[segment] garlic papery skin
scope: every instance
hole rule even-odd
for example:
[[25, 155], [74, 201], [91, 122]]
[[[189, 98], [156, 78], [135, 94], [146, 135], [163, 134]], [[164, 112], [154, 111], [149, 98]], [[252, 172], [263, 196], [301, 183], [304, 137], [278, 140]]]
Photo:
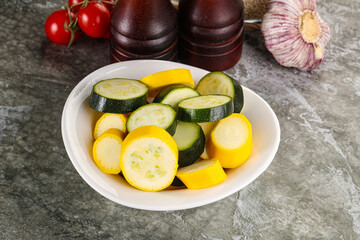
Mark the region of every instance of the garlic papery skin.
[[316, 0], [270, 0], [267, 11], [262, 19], [261, 30], [265, 40], [265, 46], [272, 54], [278, 63], [287, 67], [294, 67], [303, 70], [309, 71], [317, 67], [322, 63], [325, 56], [324, 49], [330, 37], [330, 30], [327, 24], [321, 18], [317, 10]]

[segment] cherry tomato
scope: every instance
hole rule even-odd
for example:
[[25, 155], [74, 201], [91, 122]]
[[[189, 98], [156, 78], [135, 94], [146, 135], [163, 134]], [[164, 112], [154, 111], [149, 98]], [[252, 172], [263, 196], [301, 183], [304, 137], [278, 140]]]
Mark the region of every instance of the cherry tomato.
[[[78, 11], [81, 7], [82, 5], [81, 4], [77, 5], [76, 5], [76, 4], [77, 4], [83, 1], [84, 0], [68, 0], [68, 4], [69, 8], [71, 8], [71, 9], [71, 11], [75, 13], [78, 12]], [[77, 6], [74, 6], [72, 9], [71, 7], [74, 5], [75, 5]]]
[[[60, 45], [69, 45], [71, 38], [71, 34], [72, 34], [70, 30], [64, 28], [64, 24], [66, 20], [68, 27], [70, 23], [69, 15], [68, 14], [68, 10], [58, 10], [54, 12], [47, 18], [47, 19], [45, 23], [45, 32], [48, 38], [53, 42]], [[74, 38], [72, 43], [76, 42], [79, 36], [80, 36], [80, 32], [74, 30]], [[74, 21], [75, 17], [75, 14], [71, 12], [71, 17]]]
[[80, 8], [78, 15], [78, 23], [82, 31], [86, 34], [91, 37], [98, 38], [103, 37], [110, 29], [110, 13], [108, 9], [104, 4], [97, 2], [91, 2], [85, 7]]

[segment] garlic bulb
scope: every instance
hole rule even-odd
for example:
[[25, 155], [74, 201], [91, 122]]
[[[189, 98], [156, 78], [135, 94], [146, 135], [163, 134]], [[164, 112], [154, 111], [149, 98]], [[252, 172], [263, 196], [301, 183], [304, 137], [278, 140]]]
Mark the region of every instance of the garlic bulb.
[[316, 0], [270, 0], [266, 14], [262, 18], [261, 30], [265, 40], [265, 44], [267, 48], [273, 55], [277, 62], [286, 67], [295, 67], [299, 69], [309, 71], [319, 66], [325, 57], [324, 48], [330, 37], [330, 30], [326, 23], [321, 18], [317, 10]]

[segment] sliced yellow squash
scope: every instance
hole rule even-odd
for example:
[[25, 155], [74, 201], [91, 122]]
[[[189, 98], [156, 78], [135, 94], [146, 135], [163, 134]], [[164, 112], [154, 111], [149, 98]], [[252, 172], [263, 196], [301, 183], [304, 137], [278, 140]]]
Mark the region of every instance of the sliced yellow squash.
[[182, 68], [178, 68], [180, 69], [175, 69], [167, 70], [155, 73], [142, 78], [142, 79], [139, 80], [144, 83], [148, 86], [149, 90], [149, 97], [154, 97], [160, 89], [168, 85], [175, 84], [181, 84], [194, 88], [195, 85], [191, 74], [190, 70]]
[[120, 161], [122, 172], [128, 183], [136, 188], [146, 191], [159, 191], [169, 186], [172, 182], [175, 176], [178, 166], [178, 151], [176, 143], [169, 133], [165, 130], [156, 126], [149, 125], [147, 126], [139, 127], [129, 133], [125, 139], [122, 146]]
[[239, 166], [243, 164], [250, 156], [252, 148], [252, 126], [244, 114], [234, 113], [226, 118], [220, 120], [211, 132], [210, 137], [207, 143], [207, 153], [209, 158], [215, 158], [219, 160], [223, 168], [234, 168]]
[[122, 132], [120, 130], [112, 128], [104, 132], [100, 137], [96, 139], [93, 145], [93, 157], [94, 161], [101, 171], [107, 174], [116, 174], [120, 173], [121, 169], [120, 164], [120, 156], [122, 144], [123, 142], [121, 136]]
[[126, 134], [126, 128], [127, 114], [123, 114], [105, 113], [99, 119], [96, 123], [94, 130], [94, 139], [96, 139], [102, 135], [106, 130], [113, 128], [120, 130], [122, 133], [120, 136], [123, 140]]
[[227, 176], [220, 163], [218, 159], [207, 159], [205, 160], [197, 160], [194, 164], [178, 169], [176, 176], [184, 183], [187, 188], [192, 189], [200, 189], [209, 187], [220, 183], [224, 181]]

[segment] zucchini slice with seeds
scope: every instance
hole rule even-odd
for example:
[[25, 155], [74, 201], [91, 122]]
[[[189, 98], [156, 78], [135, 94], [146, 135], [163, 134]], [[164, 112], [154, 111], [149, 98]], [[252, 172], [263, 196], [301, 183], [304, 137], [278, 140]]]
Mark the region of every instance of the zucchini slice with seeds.
[[233, 113], [233, 101], [231, 97], [224, 95], [216, 94], [207, 95], [194, 97], [183, 100], [178, 104], [178, 109], [177, 113], [178, 120], [186, 122], [210, 122], [219, 120], [228, 116]]
[[164, 129], [172, 135], [174, 135], [176, 128], [177, 123], [176, 118], [176, 112], [171, 106], [159, 103], [150, 103], [139, 108], [132, 112], [127, 121], [126, 126], [128, 133], [139, 127], [143, 126], [152, 125], [160, 127]]
[[173, 84], [163, 88], [156, 96], [153, 101], [153, 102], [158, 103], [168, 104], [176, 110], [177, 108], [178, 103], [182, 100], [192, 97], [198, 96], [200, 95], [197, 91], [190, 87], [186, 86], [182, 84]]
[[118, 78], [114, 78], [100, 81], [94, 85], [90, 97], [90, 107], [96, 110], [101, 112], [114, 113], [126, 113], [131, 112], [143, 105], [146, 104], [146, 100], [148, 91], [148, 87], [143, 83], [137, 80], [132, 79]]
[[179, 163], [179, 167], [184, 167], [193, 164], [197, 160], [198, 160], [201, 155], [204, 151], [205, 143], [205, 137], [202, 128], [198, 124], [189, 122], [184, 122], [178, 121], [176, 131], [173, 137], [177, 145], [179, 153], [179, 157], [178, 161]]
[[234, 113], [240, 113], [243, 107], [244, 103], [243, 89], [239, 82], [234, 79], [226, 74], [222, 72], [216, 71], [218, 72], [212, 72], [207, 74], [200, 80], [195, 89], [202, 95], [215, 94], [222, 94], [227, 95], [233, 98], [234, 104]]

